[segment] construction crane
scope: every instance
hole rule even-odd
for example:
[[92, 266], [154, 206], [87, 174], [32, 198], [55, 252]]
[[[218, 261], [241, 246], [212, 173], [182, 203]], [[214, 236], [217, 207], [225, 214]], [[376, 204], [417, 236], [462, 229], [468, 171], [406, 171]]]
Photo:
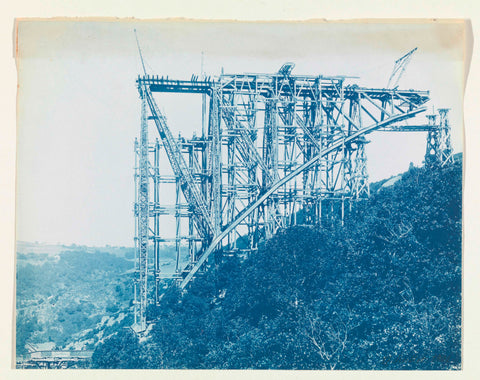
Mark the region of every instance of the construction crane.
[[395, 88], [398, 84], [399, 81], [405, 70], [413, 55], [417, 49], [417, 47], [416, 47], [403, 56], [397, 60], [396, 59], [395, 64], [392, 72], [388, 81], [387, 88], [390, 89]]

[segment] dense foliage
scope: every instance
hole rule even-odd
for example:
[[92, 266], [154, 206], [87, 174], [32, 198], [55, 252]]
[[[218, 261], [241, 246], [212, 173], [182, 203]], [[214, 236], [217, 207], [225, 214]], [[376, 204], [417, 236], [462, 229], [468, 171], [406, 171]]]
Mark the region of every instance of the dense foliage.
[[367, 201], [356, 204], [344, 223], [326, 227], [294, 227], [281, 231], [243, 262], [231, 256], [195, 280], [184, 295], [172, 286], [167, 292], [160, 306], [150, 309], [151, 317], [157, 319], [147, 337], [140, 340], [126, 328], [96, 348], [92, 364], [98, 368], [238, 368], [303, 369], [460, 369], [461, 337], [461, 201], [462, 173], [461, 166], [457, 164], [437, 170], [412, 168], [393, 186], [381, 189]]
[[133, 249], [121, 248], [115, 249], [116, 254], [107, 252], [103, 248], [98, 249], [75, 247], [71, 250], [66, 250], [56, 255], [50, 255], [46, 253], [17, 254], [16, 293], [16, 355], [24, 355], [27, 351], [25, 345], [52, 342], [60, 349], [83, 340], [84, 344], [78, 345], [83, 348], [93, 348], [95, 331], [104, 317], [116, 316], [129, 305], [133, 293], [131, 271], [134, 263], [127, 258]]

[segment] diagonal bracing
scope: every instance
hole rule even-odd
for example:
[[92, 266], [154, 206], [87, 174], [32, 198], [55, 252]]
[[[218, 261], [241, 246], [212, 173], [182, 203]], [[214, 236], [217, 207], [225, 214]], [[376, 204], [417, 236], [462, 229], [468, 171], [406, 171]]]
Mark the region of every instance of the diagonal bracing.
[[[260, 241], [272, 235], [277, 229], [300, 223], [324, 223], [344, 216], [345, 206], [369, 196], [365, 148], [366, 135], [375, 131], [430, 131], [434, 157], [451, 157], [451, 150], [445, 151], [444, 146], [449, 145], [449, 127], [445, 112], [441, 125], [416, 123], [410, 126], [401, 123], [425, 111], [429, 95], [427, 91], [359, 87], [346, 77], [334, 76], [292, 75], [291, 69], [275, 73], [241, 74], [226, 74], [207, 80], [175, 80], [157, 76], [138, 77], [137, 82], [143, 106], [149, 113], [142, 121], [142, 126], [153, 119], [161, 141], [160, 148], [164, 150], [174, 175], [174, 180], [157, 180], [153, 184], [155, 198], [151, 214], [136, 213], [139, 221], [144, 214], [151, 220], [156, 211], [155, 226], [146, 231], [155, 242], [165, 241], [157, 216], [171, 214], [177, 226], [176, 237], [177, 261], [181, 244], [186, 243], [190, 252], [188, 265], [171, 275], [182, 288], [186, 288], [190, 282], [212, 257], [216, 260], [221, 257], [216, 253], [245, 255], [255, 251]], [[202, 128], [202, 136], [182, 141], [174, 139], [165, 116], [161, 113], [153, 96], [155, 92], [170, 93], [196, 93], [211, 98], [203, 111], [208, 113], [208, 129]], [[159, 185], [177, 193], [175, 207], [160, 206]], [[141, 278], [148, 293], [148, 260], [140, 257], [145, 275]], [[161, 273], [157, 262], [154, 269], [156, 281], [170, 275]], [[146, 317], [144, 312], [136, 318], [145, 326]], [[181, 231], [182, 220], [186, 222], [188, 231]], [[157, 149], [155, 161], [155, 173], [159, 166]], [[144, 296], [141, 310], [145, 310], [148, 302]], [[137, 191], [137, 211], [142, 200]], [[139, 229], [136, 240], [145, 240]]]

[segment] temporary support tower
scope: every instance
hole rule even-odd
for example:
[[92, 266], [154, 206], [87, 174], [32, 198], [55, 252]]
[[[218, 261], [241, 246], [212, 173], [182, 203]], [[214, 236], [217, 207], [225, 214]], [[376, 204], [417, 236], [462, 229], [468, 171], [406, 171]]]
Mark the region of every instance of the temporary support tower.
[[[136, 78], [142, 106], [140, 141], [136, 143], [136, 244], [138, 253], [135, 298], [135, 329], [142, 332], [146, 327], [146, 310], [149, 300], [160, 300], [161, 278], [173, 278], [184, 289], [199, 270], [206, 265], [211, 254], [220, 249], [224, 255], [245, 254], [256, 250], [260, 241], [270, 237], [279, 229], [298, 223], [318, 224], [342, 218], [351, 203], [369, 196], [369, 189], [365, 148], [367, 135], [374, 131], [428, 131], [426, 161], [446, 162], [451, 159], [450, 132], [446, 110], [440, 110], [440, 124], [432, 116], [428, 124], [405, 125], [405, 121], [425, 111], [429, 95], [428, 91], [360, 87], [343, 76], [292, 75], [293, 63], [286, 63], [278, 72], [271, 74], [223, 74], [215, 78], [194, 78], [189, 81], [146, 75]], [[201, 136], [188, 139], [173, 137], [166, 118], [157, 105], [155, 93], [197, 93], [204, 98], [202, 118], [208, 124], [202, 130]], [[174, 273], [161, 273], [159, 260], [160, 244], [168, 240], [162, 234], [160, 218], [169, 214], [175, 219], [177, 263]], [[161, 204], [161, 191], [176, 193], [174, 205]], [[153, 144], [148, 142], [149, 124], [156, 129], [159, 140]], [[188, 263], [182, 267], [181, 251], [184, 246], [188, 247]], [[171, 175], [159, 174], [167, 166], [171, 168]], [[163, 153], [169, 161], [159, 159]]]

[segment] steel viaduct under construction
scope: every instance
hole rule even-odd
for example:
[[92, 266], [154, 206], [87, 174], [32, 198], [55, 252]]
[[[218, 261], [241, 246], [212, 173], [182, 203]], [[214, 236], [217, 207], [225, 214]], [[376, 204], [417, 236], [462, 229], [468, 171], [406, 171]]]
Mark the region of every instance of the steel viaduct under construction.
[[[349, 77], [293, 74], [293, 63], [286, 63], [276, 73], [226, 74], [210, 78], [192, 76], [191, 80], [176, 80], [150, 75], [139, 76], [136, 81], [141, 101], [141, 133], [135, 144], [136, 159], [135, 172], [136, 194], [135, 206], [136, 228], [135, 322], [132, 328], [139, 333], [147, 328], [146, 310], [148, 305], [158, 303], [162, 293], [162, 279], [170, 277], [183, 290], [199, 271], [206, 270], [213, 252], [225, 255], [254, 253], [260, 241], [270, 238], [277, 230], [296, 224], [319, 224], [336, 216], [340, 221], [353, 203], [369, 196], [365, 148], [367, 135], [376, 131], [427, 131], [425, 165], [442, 165], [453, 160], [447, 109], [438, 109], [438, 115], [428, 115], [424, 123], [415, 122], [415, 116], [427, 111], [429, 91], [400, 90], [396, 85], [413, 51], [397, 61], [388, 85], [384, 88], [358, 87]], [[202, 135], [186, 139], [173, 136], [166, 117], [157, 104], [155, 93], [187, 93], [202, 96]], [[177, 260], [174, 273], [162, 273], [160, 261], [160, 248], [164, 241], [175, 241]], [[161, 232], [167, 217], [176, 227], [176, 236], [169, 240]], [[179, 262], [181, 249], [188, 250], [188, 264], [181, 266]], [[166, 205], [161, 195], [165, 191], [174, 194], [174, 202]], [[161, 174], [163, 167], [170, 167], [171, 175]], [[150, 139], [153, 130], [155, 139]]]

